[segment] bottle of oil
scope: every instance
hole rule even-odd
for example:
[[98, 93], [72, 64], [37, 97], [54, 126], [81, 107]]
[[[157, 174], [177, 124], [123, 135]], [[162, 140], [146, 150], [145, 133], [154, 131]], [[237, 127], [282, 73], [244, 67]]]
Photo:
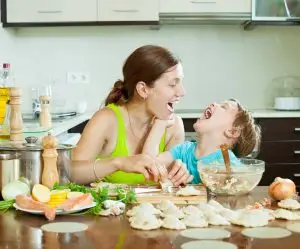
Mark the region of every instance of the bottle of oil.
[[9, 136], [9, 119], [10, 111], [9, 102], [10, 98], [9, 94], [9, 90], [13, 85], [13, 79], [11, 71], [11, 68], [9, 63], [3, 63], [1, 68], [0, 71], [0, 139], [4, 139]]

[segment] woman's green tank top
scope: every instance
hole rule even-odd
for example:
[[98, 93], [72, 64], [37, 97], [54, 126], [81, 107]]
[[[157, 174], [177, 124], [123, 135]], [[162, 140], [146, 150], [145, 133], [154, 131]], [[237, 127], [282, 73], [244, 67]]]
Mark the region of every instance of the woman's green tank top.
[[[129, 156], [129, 152], [127, 143], [126, 132], [124, 121], [121, 112], [119, 108], [116, 104], [110, 104], [106, 106], [106, 107], [111, 109], [115, 114], [117, 118], [118, 126], [118, 132], [116, 145], [114, 150], [111, 154], [110, 156], [104, 157], [99, 157], [102, 158], [107, 158], [121, 156]], [[143, 174], [133, 173], [129, 173], [121, 171], [117, 171], [107, 176], [104, 178], [104, 182], [105, 181], [113, 183], [117, 183], [138, 184], [153, 184], [154, 182], [146, 180]], [[160, 142], [159, 149], [160, 152], [163, 152], [165, 149], [165, 132]]]

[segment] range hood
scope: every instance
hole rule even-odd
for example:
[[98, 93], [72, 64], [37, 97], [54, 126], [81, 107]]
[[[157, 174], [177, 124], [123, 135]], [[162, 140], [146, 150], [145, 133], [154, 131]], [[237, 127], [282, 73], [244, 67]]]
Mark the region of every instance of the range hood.
[[252, 0], [252, 18], [251, 22], [255, 24], [283, 25], [300, 24], [300, 0]]

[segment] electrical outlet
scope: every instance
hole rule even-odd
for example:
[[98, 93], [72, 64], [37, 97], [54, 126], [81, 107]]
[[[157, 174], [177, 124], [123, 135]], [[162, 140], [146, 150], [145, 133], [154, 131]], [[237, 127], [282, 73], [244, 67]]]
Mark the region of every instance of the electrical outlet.
[[90, 79], [90, 77], [89, 73], [85, 72], [67, 72], [67, 83], [74, 84], [88, 84]]

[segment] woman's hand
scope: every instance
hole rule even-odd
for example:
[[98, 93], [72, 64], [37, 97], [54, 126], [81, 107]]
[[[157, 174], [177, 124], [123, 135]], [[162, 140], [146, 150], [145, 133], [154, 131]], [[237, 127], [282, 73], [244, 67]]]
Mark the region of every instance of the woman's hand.
[[120, 168], [122, 171], [130, 173], [140, 173], [144, 175], [147, 180], [152, 179], [156, 182], [158, 181], [160, 173], [156, 165], [155, 159], [152, 157], [146, 154], [139, 154], [134, 156], [124, 157], [124, 159], [125, 159]]
[[193, 176], [191, 175], [187, 169], [187, 166], [180, 160], [175, 160], [172, 165], [170, 165], [171, 170], [170, 171], [168, 176], [175, 186], [179, 186], [181, 184], [186, 184], [192, 181], [193, 180]]
[[159, 119], [155, 117], [154, 116], [154, 120], [153, 123], [156, 124], [164, 126], [164, 128], [168, 128], [174, 125], [176, 120], [175, 119], [175, 115], [172, 115], [172, 117], [170, 119], [166, 120]]

